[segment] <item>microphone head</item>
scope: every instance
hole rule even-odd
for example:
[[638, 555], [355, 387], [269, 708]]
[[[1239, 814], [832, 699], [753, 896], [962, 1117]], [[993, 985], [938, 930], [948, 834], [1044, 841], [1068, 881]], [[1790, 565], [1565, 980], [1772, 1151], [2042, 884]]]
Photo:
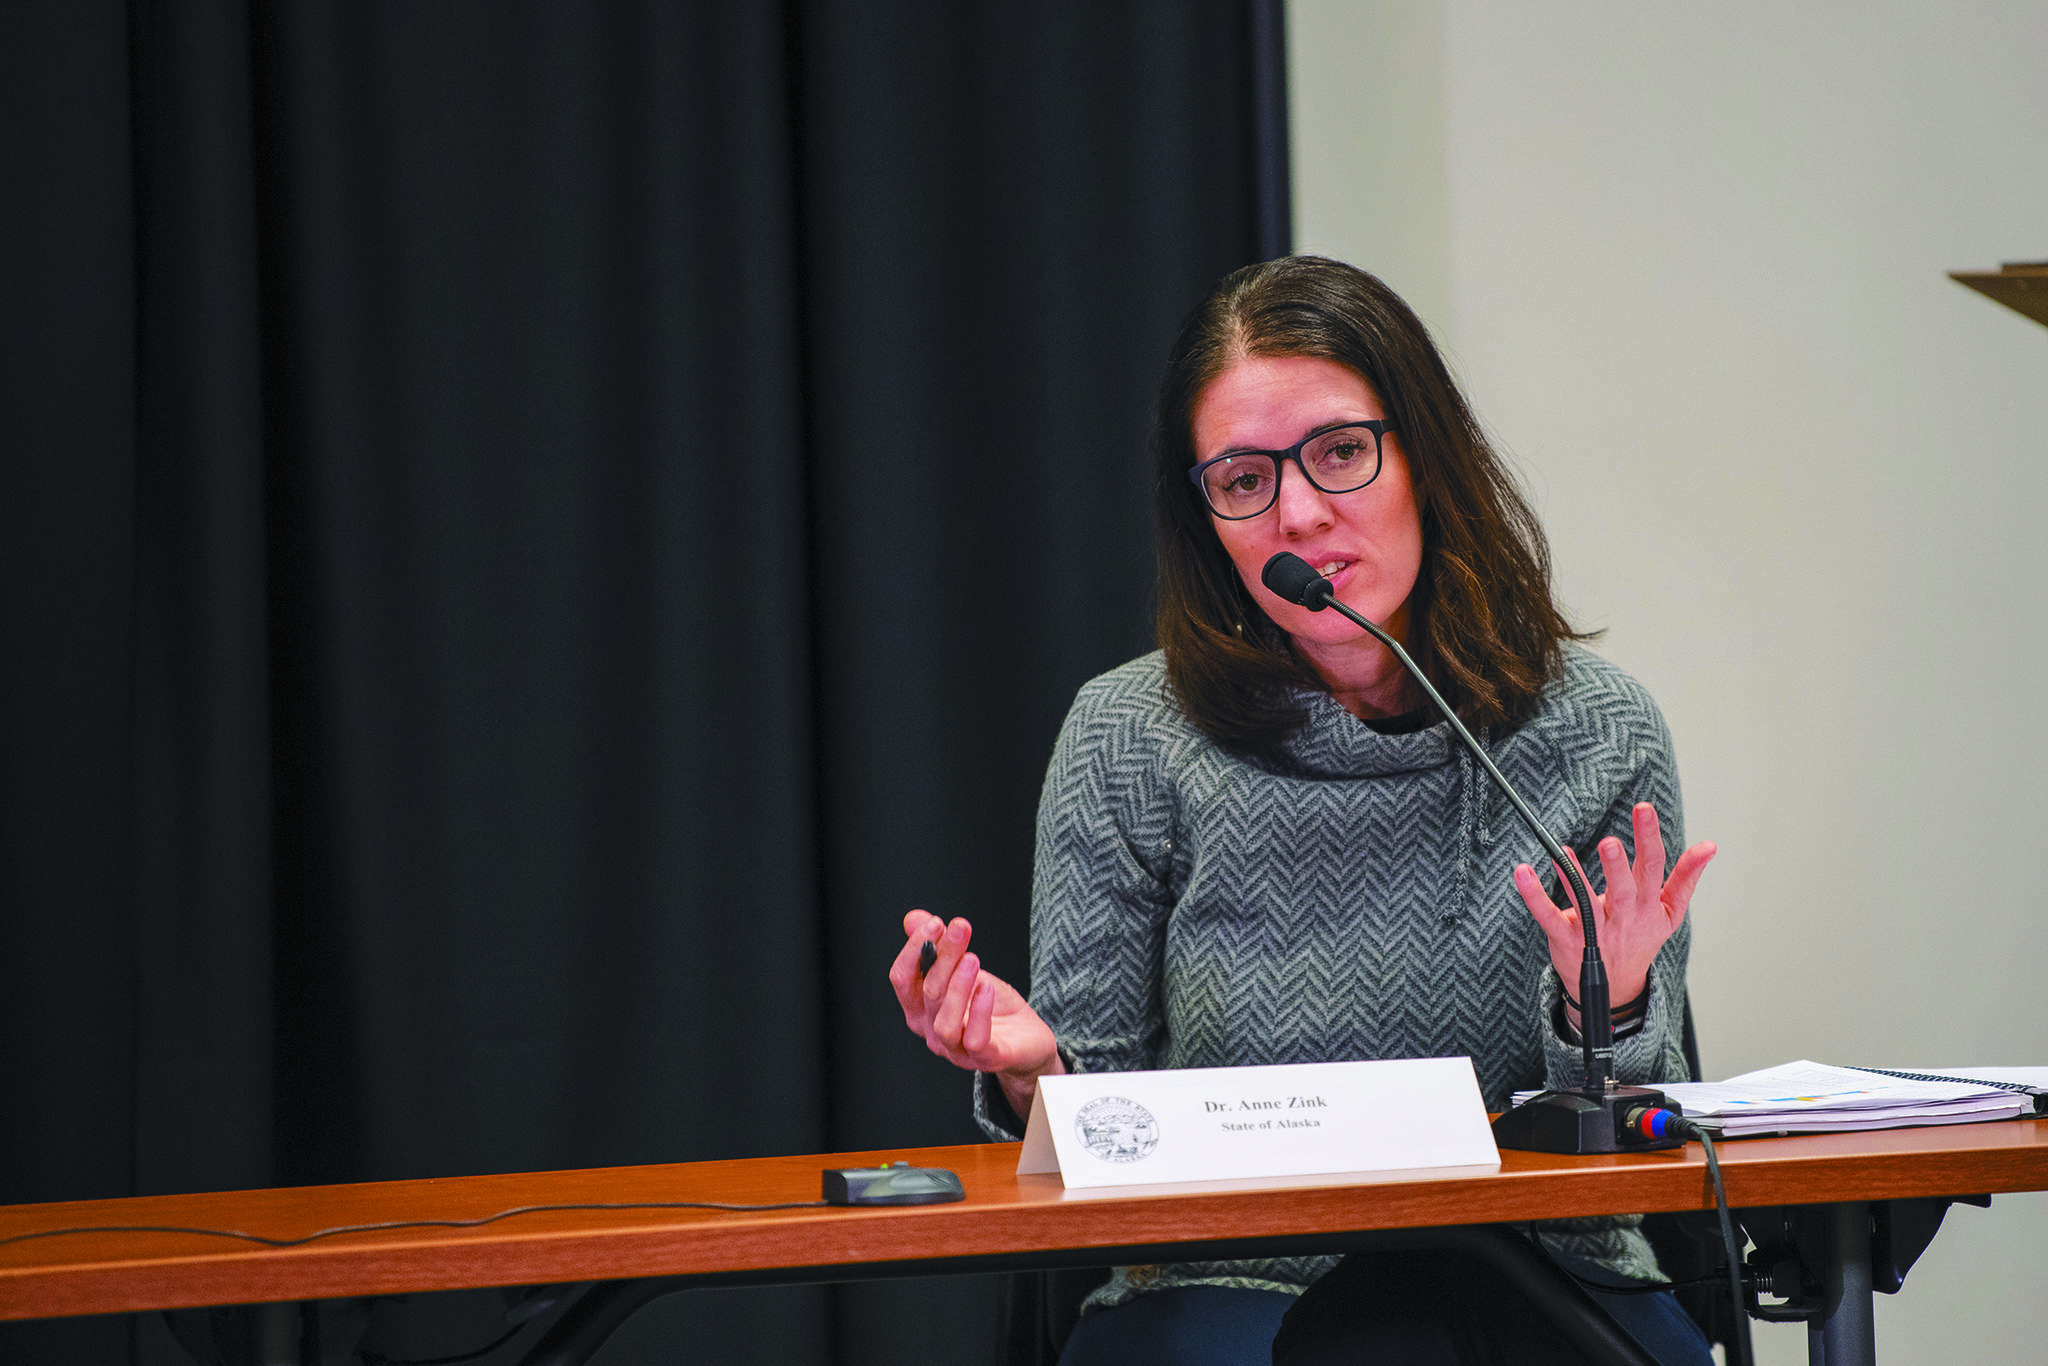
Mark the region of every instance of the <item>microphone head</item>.
[[1290, 552], [1279, 552], [1266, 562], [1261, 577], [1265, 586], [1276, 595], [1313, 611], [1323, 611], [1335, 593], [1329, 582], [1301, 557]]

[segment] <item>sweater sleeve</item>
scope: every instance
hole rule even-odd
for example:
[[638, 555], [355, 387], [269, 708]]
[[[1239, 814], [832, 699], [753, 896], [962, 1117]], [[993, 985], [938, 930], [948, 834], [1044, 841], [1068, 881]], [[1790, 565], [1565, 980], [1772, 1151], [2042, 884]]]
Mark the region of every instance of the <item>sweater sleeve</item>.
[[[1594, 817], [1584, 829], [1556, 833], [1579, 857], [1593, 891], [1604, 894], [1604, 875], [1595, 852], [1600, 841], [1613, 834], [1633, 853], [1632, 809], [1644, 800], [1656, 808], [1666, 849], [1666, 875], [1685, 846], [1681, 792], [1670, 735], [1661, 713], [1641, 686], [1622, 676], [1615, 696], [1597, 699], [1586, 719], [1607, 732], [1598, 764], [1563, 762], [1581, 809]], [[1647, 987], [1646, 1014], [1642, 1030], [1614, 1044], [1615, 1079], [1622, 1084], [1652, 1084], [1689, 1079], [1682, 1045], [1690, 914], [1653, 959]], [[1551, 1025], [1564, 987], [1554, 969], [1544, 966], [1539, 994], [1540, 1035], [1545, 1041], [1546, 1086], [1574, 1087], [1584, 1079], [1582, 1047], [1561, 1039]]]
[[[1031, 1004], [1056, 1034], [1065, 1066], [1076, 1073], [1156, 1068], [1162, 1051], [1164, 937], [1174, 899], [1169, 887], [1173, 806], [1158, 757], [1163, 698], [1144, 678], [1118, 671], [1085, 686], [1064, 724], [1049, 767], [1039, 807], [1031, 915]], [[976, 1075], [975, 1114], [983, 1129], [997, 1139], [1014, 1139], [1013, 1117], [988, 1076]]]

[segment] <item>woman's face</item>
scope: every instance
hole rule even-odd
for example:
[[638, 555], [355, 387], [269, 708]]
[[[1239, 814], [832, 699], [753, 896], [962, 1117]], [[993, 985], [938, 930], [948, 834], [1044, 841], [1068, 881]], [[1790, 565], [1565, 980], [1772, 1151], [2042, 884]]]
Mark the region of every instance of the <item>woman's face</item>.
[[[1347, 493], [1327, 495], [1308, 482], [1295, 461], [1283, 461], [1277, 502], [1263, 513], [1244, 521], [1211, 517], [1211, 524], [1251, 595], [1325, 677], [1335, 682], [1352, 671], [1345, 663], [1358, 652], [1375, 657], [1383, 652], [1360, 628], [1333, 611], [1312, 612], [1272, 594], [1260, 581], [1264, 565], [1276, 552], [1293, 551], [1330, 580], [1340, 600], [1406, 643], [1409, 599], [1420, 569], [1423, 546], [1420, 514], [1400, 436], [1391, 432], [1383, 438], [1381, 471], [1370, 485]], [[1311, 433], [1336, 424], [1385, 418], [1381, 399], [1360, 374], [1337, 362], [1310, 357], [1252, 357], [1239, 361], [1201, 391], [1191, 416], [1197, 462], [1240, 449], [1284, 451]]]

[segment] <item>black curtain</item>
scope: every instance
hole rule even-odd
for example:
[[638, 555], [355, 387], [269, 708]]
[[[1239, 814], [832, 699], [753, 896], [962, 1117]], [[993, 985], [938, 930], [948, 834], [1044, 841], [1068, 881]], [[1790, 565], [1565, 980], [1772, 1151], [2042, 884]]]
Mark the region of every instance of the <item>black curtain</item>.
[[[1004, 6], [904, 0], [786, 0], [786, 4], [21, 0], [0, 19], [0, 1044], [9, 1122], [0, 1128], [0, 1203], [973, 1141], [964, 1080], [905, 1034], [882, 976], [911, 905], [971, 916], [991, 967], [1023, 977], [1032, 810], [1052, 735], [1077, 685], [1149, 646], [1151, 530], [1143, 444], [1151, 390], [1176, 320], [1223, 271], [1286, 246], [1277, 0]], [[975, 1361], [987, 1355], [994, 1295], [973, 1278], [912, 1285], [676, 1295], [629, 1324], [600, 1361]], [[149, 1316], [8, 1327], [7, 1361], [181, 1361], [159, 1321]], [[503, 1305], [458, 1295], [380, 1309], [372, 1339], [387, 1356], [432, 1356], [489, 1340]]]

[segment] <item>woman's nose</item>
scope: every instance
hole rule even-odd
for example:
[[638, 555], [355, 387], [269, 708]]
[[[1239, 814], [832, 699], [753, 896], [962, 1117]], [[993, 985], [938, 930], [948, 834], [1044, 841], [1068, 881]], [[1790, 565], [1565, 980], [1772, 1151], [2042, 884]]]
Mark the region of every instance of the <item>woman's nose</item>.
[[1311, 534], [1329, 525], [1333, 519], [1328, 496], [1311, 483], [1301, 469], [1298, 460], [1282, 462], [1277, 475], [1279, 483], [1276, 500], [1276, 508], [1281, 532], [1292, 537]]

